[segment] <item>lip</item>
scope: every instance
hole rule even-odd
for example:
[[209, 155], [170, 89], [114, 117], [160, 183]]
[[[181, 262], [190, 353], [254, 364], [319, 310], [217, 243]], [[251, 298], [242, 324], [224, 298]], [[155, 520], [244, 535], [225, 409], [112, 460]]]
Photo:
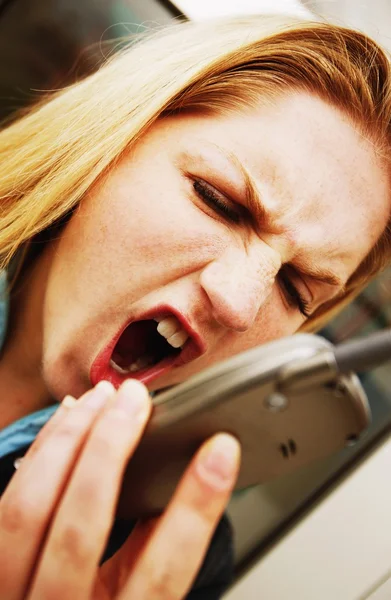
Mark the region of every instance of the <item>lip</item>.
[[[94, 387], [102, 379], [110, 381], [115, 387], [119, 387], [128, 378], [137, 379], [145, 384], [150, 383], [160, 376], [166, 373], [172, 369], [186, 364], [197, 358], [206, 352], [206, 344], [200, 335], [190, 323], [187, 317], [175, 308], [169, 305], [161, 305], [136, 316], [125, 323], [106, 347], [98, 354], [93, 363], [90, 370], [90, 381]], [[157, 365], [144, 369], [132, 374], [122, 374], [117, 372], [110, 364], [110, 360], [115, 347], [119, 339], [124, 331], [131, 323], [144, 320], [162, 319], [172, 315], [176, 317], [189, 336], [188, 340], [178, 356], [168, 357], [159, 362]]]

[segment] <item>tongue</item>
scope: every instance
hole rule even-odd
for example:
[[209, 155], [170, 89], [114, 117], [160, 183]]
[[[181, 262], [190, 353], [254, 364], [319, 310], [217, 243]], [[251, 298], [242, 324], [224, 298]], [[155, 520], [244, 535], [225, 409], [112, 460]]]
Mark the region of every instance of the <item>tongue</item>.
[[134, 362], [139, 358], [146, 353], [149, 336], [156, 331], [156, 322], [150, 320], [146, 321], [142, 321], [134, 322], [125, 329], [115, 347], [112, 357], [116, 364], [124, 368]]

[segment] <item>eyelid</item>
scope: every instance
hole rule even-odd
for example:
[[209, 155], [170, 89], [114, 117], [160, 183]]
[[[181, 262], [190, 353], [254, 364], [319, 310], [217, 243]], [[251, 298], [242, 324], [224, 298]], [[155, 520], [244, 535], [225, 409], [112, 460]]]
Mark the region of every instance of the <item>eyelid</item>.
[[193, 188], [202, 201], [208, 205], [213, 211], [221, 214], [232, 222], [239, 225], [243, 219], [240, 210], [240, 206], [229, 198], [213, 185], [201, 178], [197, 177], [198, 178], [192, 178]]
[[179, 166], [182, 175], [193, 183], [196, 179], [215, 189], [217, 193], [222, 195], [226, 201], [230, 203], [239, 211], [245, 211], [250, 213], [243, 195], [239, 193], [238, 185], [233, 182], [231, 177], [225, 173], [222, 169], [210, 164], [210, 162], [205, 162], [204, 162], [203, 158], [200, 165], [196, 160], [195, 165], [183, 167]]
[[218, 185], [215, 184], [210, 182], [204, 178], [200, 177], [195, 177], [194, 180], [203, 183], [204, 185], [212, 190], [223, 199], [229, 202], [235, 206], [237, 203], [226, 193], [219, 189]]
[[[268, 232], [278, 234], [279, 230], [272, 226], [267, 211], [259, 198], [258, 194], [248, 194], [248, 189], [253, 187], [252, 184], [247, 186], [243, 184], [246, 179], [241, 169], [238, 169], [242, 176], [242, 185], [240, 182], [219, 170], [217, 172], [217, 178], [220, 189], [223, 188], [223, 194], [234, 204], [238, 207], [249, 228], [250, 228], [260, 237], [266, 228]], [[254, 199], [256, 195], [258, 200]]]
[[196, 161], [194, 166], [185, 168], [181, 168], [183, 175], [193, 181], [196, 179], [203, 181], [207, 184], [216, 189], [217, 192], [221, 194], [230, 202], [234, 205], [243, 210], [249, 211], [247, 204], [246, 199], [240, 191], [240, 188], [236, 182], [228, 174], [224, 172], [222, 168], [205, 161], [202, 159], [201, 164]]
[[288, 272], [289, 276], [293, 281], [296, 285], [298, 283], [300, 286], [299, 290], [305, 298], [305, 299], [308, 304], [309, 309], [312, 313], [314, 310], [313, 304], [314, 302], [314, 295], [312, 292], [305, 279], [305, 276], [292, 265], [288, 263], [285, 266], [287, 272]]
[[201, 141], [201, 148], [189, 149], [182, 153], [180, 158], [182, 162], [177, 163], [184, 174], [192, 178], [197, 175], [214, 184], [229, 200], [238, 205], [243, 212], [243, 216], [249, 227], [258, 235], [266, 228], [272, 233], [277, 232], [270, 220], [252, 179], [246, 169], [234, 154], [214, 143]]
[[279, 284], [283, 297], [286, 301], [289, 307], [294, 307], [294, 309], [299, 311], [304, 317], [308, 318], [311, 313], [310, 307], [298, 288], [286, 272], [282, 269], [278, 273]]

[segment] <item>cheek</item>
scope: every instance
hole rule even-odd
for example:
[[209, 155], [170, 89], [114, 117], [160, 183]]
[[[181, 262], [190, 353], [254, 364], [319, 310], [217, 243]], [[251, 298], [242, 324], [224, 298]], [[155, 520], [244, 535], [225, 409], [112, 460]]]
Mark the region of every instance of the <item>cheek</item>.
[[279, 293], [275, 290], [271, 295], [267, 302], [263, 305], [253, 326], [247, 331], [240, 334], [232, 332], [227, 334], [223, 344], [220, 345], [219, 355], [217, 360], [221, 360], [250, 349], [262, 344], [267, 343], [280, 338], [294, 334], [299, 328], [303, 321], [302, 317], [298, 314], [286, 310], [284, 306]]
[[223, 236], [201, 216], [192, 214], [192, 208], [180, 206], [176, 207], [173, 202], [162, 209], [153, 207], [152, 203], [147, 207], [147, 198], [144, 207], [133, 207], [126, 210], [119, 204], [113, 203], [110, 209], [100, 214], [99, 221], [91, 221], [86, 227], [86, 222], [79, 224], [83, 231], [83, 246], [90, 255], [92, 261], [101, 268], [120, 270], [124, 273], [140, 269], [146, 270], [170, 266], [173, 276], [182, 274], [187, 268], [191, 270], [202, 267], [221, 253], [230, 241]]
[[287, 311], [281, 299], [278, 294], [272, 294], [267, 303], [262, 307], [256, 320], [252, 328], [244, 334], [244, 339], [239, 341], [242, 346], [242, 350], [244, 350], [296, 333], [302, 322], [302, 318], [298, 315]]
[[97, 284], [117, 290], [141, 285], [142, 289], [155, 285], [159, 286], [203, 267], [223, 251], [232, 241], [225, 230], [193, 204], [187, 189], [181, 189], [181, 184], [172, 178], [170, 186], [166, 185], [161, 189], [153, 181], [126, 183], [114, 180], [107, 183], [84, 200], [69, 224], [61, 241], [61, 261], [69, 272], [77, 275], [78, 280], [82, 279], [95, 289]]

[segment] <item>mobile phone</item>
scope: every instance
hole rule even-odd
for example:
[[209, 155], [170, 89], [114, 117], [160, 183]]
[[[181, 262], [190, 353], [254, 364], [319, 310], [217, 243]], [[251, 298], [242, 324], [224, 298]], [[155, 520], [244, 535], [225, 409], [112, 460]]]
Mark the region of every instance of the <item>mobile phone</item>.
[[353, 372], [342, 373], [335, 361], [334, 346], [322, 337], [310, 334], [297, 334], [252, 349], [220, 363], [194, 376], [187, 381], [157, 395], [153, 402], [154, 406], [152, 416], [140, 444], [126, 468], [116, 514], [124, 519], [160, 513], [167, 504], [180, 478], [193, 455], [203, 442], [217, 432], [230, 432], [240, 441], [242, 450], [241, 466], [236, 486], [236, 490], [263, 482], [292, 471], [303, 465], [326, 456], [356, 441], [370, 422], [370, 410], [366, 396], [357, 376]]

